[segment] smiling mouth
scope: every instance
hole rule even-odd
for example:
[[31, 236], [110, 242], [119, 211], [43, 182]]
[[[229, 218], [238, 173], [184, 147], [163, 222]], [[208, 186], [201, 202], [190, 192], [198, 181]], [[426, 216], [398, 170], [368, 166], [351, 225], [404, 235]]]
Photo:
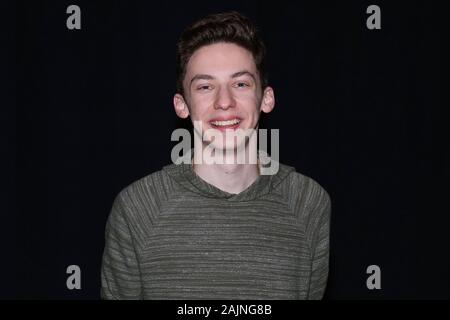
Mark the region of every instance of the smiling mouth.
[[237, 128], [241, 122], [241, 119], [235, 118], [236, 119], [232, 119], [223, 121], [215, 120], [217, 121], [212, 121], [208, 122], [215, 128], [222, 129], [230, 129]]

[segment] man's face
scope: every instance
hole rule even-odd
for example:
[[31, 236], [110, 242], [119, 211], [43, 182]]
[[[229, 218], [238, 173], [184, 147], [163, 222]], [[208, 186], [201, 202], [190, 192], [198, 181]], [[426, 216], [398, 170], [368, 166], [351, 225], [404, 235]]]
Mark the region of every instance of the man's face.
[[177, 93], [174, 98], [175, 110], [180, 117], [185, 118], [190, 115], [192, 121], [201, 123], [203, 133], [209, 129], [217, 129], [225, 135], [229, 130], [246, 129], [256, 129], [257, 127], [261, 110], [265, 112], [270, 112], [274, 104], [273, 91], [269, 86], [262, 93], [260, 80], [252, 53], [244, 48], [232, 43], [219, 43], [200, 47], [191, 57], [187, 65], [185, 77], [183, 83], [185, 93], [183, 97]]

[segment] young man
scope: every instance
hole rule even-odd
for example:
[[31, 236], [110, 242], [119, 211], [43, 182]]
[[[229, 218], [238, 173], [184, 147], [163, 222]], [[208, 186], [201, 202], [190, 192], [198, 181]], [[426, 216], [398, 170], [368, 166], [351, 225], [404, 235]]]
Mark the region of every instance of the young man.
[[[267, 85], [264, 70], [264, 46], [251, 22], [236, 11], [208, 16], [188, 27], [182, 34], [178, 48], [179, 65], [178, 92], [174, 97], [175, 113], [182, 118], [190, 117], [194, 124], [194, 135], [203, 138], [200, 149], [197, 144], [187, 162], [172, 164], [135, 182], [123, 189], [115, 199], [106, 227], [106, 241], [102, 266], [102, 298], [107, 299], [321, 299], [325, 290], [328, 274], [329, 244], [329, 229], [331, 205], [329, 194], [313, 179], [296, 172], [294, 168], [280, 163], [275, 174], [262, 174], [262, 155], [257, 156], [257, 161], [248, 161], [255, 151], [242, 135], [234, 135], [235, 131], [244, 132], [257, 130], [261, 112], [269, 113], [275, 106], [274, 90]], [[204, 162], [201, 152], [209, 144], [218, 153], [223, 150], [221, 161]], [[247, 156], [245, 163], [232, 162], [242, 153]]]

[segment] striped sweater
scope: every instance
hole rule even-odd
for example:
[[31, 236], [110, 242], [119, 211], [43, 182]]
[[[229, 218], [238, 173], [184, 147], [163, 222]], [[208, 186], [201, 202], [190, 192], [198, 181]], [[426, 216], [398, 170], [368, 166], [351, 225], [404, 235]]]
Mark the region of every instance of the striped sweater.
[[101, 273], [101, 299], [321, 299], [325, 290], [328, 274], [329, 246], [329, 233], [331, 206], [329, 194], [316, 181], [295, 171], [293, 167], [281, 164], [276, 175], [261, 175], [249, 188], [238, 194], [229, 194], [202, 180], [188, 164], [172, 164], [133, 183], [122, 190], [115, 199], [106, 225], [104, 250]]

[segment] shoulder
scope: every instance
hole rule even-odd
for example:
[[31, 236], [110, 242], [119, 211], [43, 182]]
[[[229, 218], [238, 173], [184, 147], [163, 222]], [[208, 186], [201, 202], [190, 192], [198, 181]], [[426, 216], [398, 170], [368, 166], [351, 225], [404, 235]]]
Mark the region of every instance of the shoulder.
[[331, 202], [330, 196], [326, 189], [316, 180], [313, 178], [297, 171], [293, 171], [290, 176], [290, 182], [289, 180], [291, 190], [299, 196], [306, 198], [304, 200], [310, 204]]
[[291, 207], [296, 218], [300, 220], [302, 224], [308, 225], [311, 220], [322, 219], [328, 219], [331, 208], [331, 197], [323, 185], [313, 178], [292, 168], [283, 182], [283, 193], [287, 195], [289, 206]]
[[311, 246], [314, 246], [313, 239], [315, 239], [318, 234], [327, 234], [329, 228], [331, 217], [331, 197], [324, 187], [317, 181], [311, 177], [297, 171], [292, 171], [287, 180], [287, 189], [289, 193], [289, 203], [298, 222], [305, 227], [306, 236], [311, 242]]
[[149, 201], [154, 202], [162, 201], [167, 196], [167, 192], [170, 188], [170, 182], [167, 178], [167, 174], [162, 170], [160, 170], [149, 174], [139, 179], [134, 181], [125, 187], [119, 192], [118, 197], [122, 199], [126, 204], [132, 205], [136, 205], [145, 204]]
[[143, 222], [144, 221], [151, 223], [156, 220], [162, 205], [167, 199], [170, 192], [170, 182], [163, 170], [160, 170], [149, 174], [133, 182], [121, 189], [114, 199], [111, 215], [118, 215], [122, 216], [122, 220], [127, 221], [130, 225]]

